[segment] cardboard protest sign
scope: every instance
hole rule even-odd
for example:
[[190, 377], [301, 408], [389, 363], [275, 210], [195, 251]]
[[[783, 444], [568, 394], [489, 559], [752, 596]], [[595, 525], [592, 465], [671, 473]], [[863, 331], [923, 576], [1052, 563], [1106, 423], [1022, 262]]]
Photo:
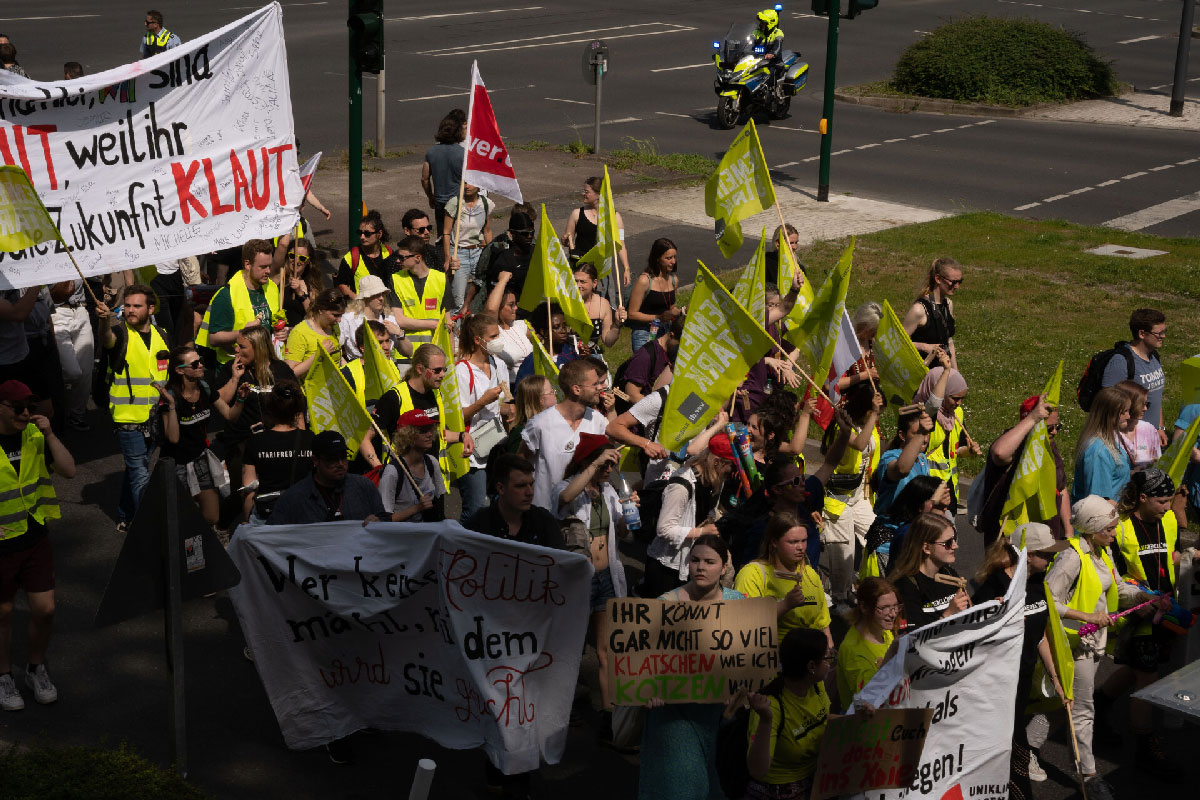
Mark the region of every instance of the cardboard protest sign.
[[471, 533], [453, 522], [423, 524], [342, 522], [289, 526], [242, 526], [228, 548], [244, 579], [229, 593], [288, 748], [313, 748], [365, 728], [419, 733], [453, 750], [483, 747], [494, 764], [509, 774], [537, 769], [541, 760], [557, 764], [563, 752], [589, 610], [590, 564], [585, 556]]
[[0, 69], [0, 161], [25, 170], [63, 239], [30, 244], [12, 254], [0, 254], [0, 289], [52, 283], [77, 276], [64, 247], [70, 246], [84, 274], [97, 275], [236, 246], [252, 238], [270, 238], [292, 229], [304, 194], [297, 163], [281, 6], [275, 2], [218, 30], [151, 57], [75, 80], [34, 81]]
[[859, 714], [832, 719], [826, 726], [814, 778], [812, 800], [818, 800], [870, 789], [898, 788], [909, 784], [918, 770], [925, 741], [934, 713], [932, 709], [881, 709], [870, 717]]
[[771, 598], [749, 598], [726, 602], [700, 603], [655, 599], [621, 598], [609, 600], [597, 642], [607, 658], [609, 700], [616, 705], [642, 705], [657, 697], [668, 703], [718, 703], [735, 694], [741, 687], [755, 692], [778, 673], [777, 602]]
[[1007, 593], [1002, 600], [984, 603], [909, 632], [898, 642], [898, 655], [887, 662], [856, 697], [881, 709], [931, 709], [933, 713], [920, 761], [905, 787], [856, 791], [846, 796], [864, 800], [898, 800], [912, 796], [982, 800], [1007, 800], [1016, 681], [1024, 630], [1026, 559], [1020, 558]]

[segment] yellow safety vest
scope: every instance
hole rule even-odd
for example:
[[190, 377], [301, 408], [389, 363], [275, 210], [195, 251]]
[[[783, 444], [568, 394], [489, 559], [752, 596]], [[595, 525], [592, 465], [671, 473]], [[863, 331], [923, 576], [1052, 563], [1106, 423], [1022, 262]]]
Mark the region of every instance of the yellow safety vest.
[[126, 327], [126, 343], [123, 370], [113, 373], [109, 391], [109, 407], [112, 420], [116, 423], [138, 424], [147, 422], [152, 408], [160, 396], [153, 384], [165, 382], [167, 377], [168, 358], [158, 359], [158, 353], [169, 349], [155, 326], [151, 326], [150, 333], [151, 340], [149, 349], [138, 332]]
[[349, 371], [355, 393], [360, 403], [366, 408], [365, 385], [365, 376], [362, 358], [346, 362], [345, 369]]
[[151, 55], [164, 51], [173, 33], [163, 27], [157, 35], [149, 32], [145, 33], [143, 42], [147, 47], [152, 48]]
[[[230, 279], [226, 287], [215, 294], [204, 314], [201, 325], [195, 340], [197, 346], [208, 347], [214, 351], [218, 362], [223, 364], [231, 360], [233, 356], [232, 348], [212, 348], [209, 344], [209, 331], [211, 310], [213, 303], [220, 295], [220, 291], [227, 291], [230, 297], [234, 318], [232, 330], [239, 331], [252, 320], [257, 318], [244, 277], [244, 273], [239, 272]], [[273, 321], [281, 312], [279, 287], [269, 279], [263, 290]]]
[[[863, 474], [863, 452], [847, 446], [846, 451], [841, 461], [835, 469], [834, 474], [847, 475], [862, 474], [862, 480], [867, 486], [867, 501], [873, 504], [874, 500], [874, 494], [870, 489], [870, 476], [874, 474], [879, 462], [881, 446], [881, 440], [877, 428], [873, 428], [871, 432], [871, 445], [872, 449], [866, 472]], [[836, 495], [826, 491], [824, 511], [832, 517], [840, 517], [847, 507], [846, 499], [851, 495]]]
[[[1090, 554], [1084, 553], [1077, 537], [1069, 540], [1070, 545], [1079, 556], [1081, 564], [1079, 576], [1076, 581], [1072, 595], [1067, 605], [1074, 610], [1089, 614], [1095, 612], [1102, 588], [1101, 580]], [[1106, 606], [1109, 614], [1115, 613], [1118, 608], [1118, 588], [1119, 579], [1112, 561], [1105, 549], [1101, 548], [1100, 553], [1102, 559], [1111, 574], [1112, 582], [1106, 593]], [[1080, 640], [1076, 629], [1085, 623], [1064, 617], [1062, 621], [1066, 633], [1074, 645]]]
[[965, 501], [958, 493], [958, 484], [957, 447], [963, 431], [962, 419], [963, 415], [961, 406], [955, 409], [953, 429], [948, 433], [935, 418], [933, 429], [929, 437], [926, 454], [931, 475], [947, 482], [960, 502]]
[[[1140, 582], [1143, 586], [1147, 586], [1147, 579], [1141, 559], [1141, 553], [1165, 547], [1168, 575], [1173, 587], [1175, 583], [1175, 565], [1172, 557], [1175, 550], [1178, 531], [1178, 521], [1173, 511], [1167, 511], [1162, 520], [1164, 532], [1164, 543], [1143, 545], [1139, 543], [1130, 518], [1122, 519], [1118, 524], [1115, 541], [1126, 563], [1126, 576]], [[1151, 621], [1143, 620], [1138, 623], [1134, 635], [1149, 635], [1152, 631]]]
[[[443, 314], [443, 302], [446, 286], [446, 273], [431, 269], [426, 279], [423, 293], [418, 297], [414, 280], [408, 272], [402, 271], [393, 274], [393, 286], [401, 305], [403, 314], [411, 319], [438, 320]], [[425, 343], [432, 341], [434, 331], [427, 331], [406, 332], [406, 338], [412, 342], [414, 349]]]
[[[444, 438], [445, 424], [445, 414], [441, 393], [435, 390], [434, 394], [437, 402], [438, 422], [436, 427], [437, 435], [438, 458], [446, 490], [449, 491], [449, 480], [450, 470], [448, 458], [447, 445]], [[409, 384], [405, 381], [401, 381], [392, 391], [396, 392], [399, 398], [400, 416], [415, 408]], [[386, 432], [389, 436], [393, 432]]]
[[[359, 284], [362, 278], [366, 277], [370, 273], [365, 260], [359, 252], [358, 248], [354, 248], [343, 256], [343, 262], [353, 270], [354, 289], [357, 294]], [[391, 256], [391, 252], [385, 245], [381, 245], [381, 258], [385, 259]]]
[[44, 454], [44, 437], [34, 424], [28, 424], [22, 432], [20, 471], [19, 476], [6, 455], [0, 462], [0, 540], [11, 539], [26, 533], [28, 529], [28, 517], [32, 516], [38, 523], [44, 524], [47, 519], [57, 519], [62, 517], [46, 464]]

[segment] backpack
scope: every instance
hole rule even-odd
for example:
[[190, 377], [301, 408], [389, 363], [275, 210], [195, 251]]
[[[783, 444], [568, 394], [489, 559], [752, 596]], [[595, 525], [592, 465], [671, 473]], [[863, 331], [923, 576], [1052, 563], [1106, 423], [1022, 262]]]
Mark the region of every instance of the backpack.
[[[626, 375], [636, 353], [619, 365], [613, 376], [613, 387], [624, 392], [624, 387], [627, 382]], [[641, 349], [651, 348], [651, 376], [658, 370], [658, 349], [656, 340], [652, 339]], [[633, 403], [616, 396], [615, 405], [617, 414], [623, 414], [631, 408]], [[649, 389], [646, 385], [642, 390]]]
[[[1133, 379], [1135, 372], [1133, 355], [1127, 342], [1116, 342], [1112, 348], [1097, 353], [1091, 356], [1077, 386], [1077, 401], [1083, 411], [1090, 412], [1091, 406], [1095, 397], [1103, 387], [1102, 382], [1105, 370], [1112, 359], [1118, 356], [1123, 356], [1127, 364], [1127, 374], [1126, 379]], [[1158, 358], [1156, 352], [1151, 358]]]
[[675, 476], [670, 478], [657, 480], [645, 485], [638, 491], [639, 501], [639, 511], [641, 519], [641, 527], [633, 533], [637, 540], [647, 545], [656, 537], [658, 519], [661, 513], [664, 490], [671, 484], [683, 485], [686, 489], [690, 500], [694, 492], [693, 484], [681, 477]]
[[[737, 710], [732, 718], [718, 729], [715, 753], [715, 767], [722, 791], [728, 798], [740, 798], [744, 796], [751, 776], [747, 764], [749, 716], [751, 711], [743, 706]], [[762, 689], [762, 693], [778, 700], [780, 712], [774, 735], [778, 737], [783, 730], [785, 711], [781, 696], [783, 685], [782, 677], [776, 677]]]

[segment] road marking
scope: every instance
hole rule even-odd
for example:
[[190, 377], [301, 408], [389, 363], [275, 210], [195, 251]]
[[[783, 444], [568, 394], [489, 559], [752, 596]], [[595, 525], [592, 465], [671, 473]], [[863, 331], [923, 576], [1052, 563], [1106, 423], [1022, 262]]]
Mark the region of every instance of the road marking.
[[1157, 172], [1169, 169], [1174, 167], [1174, 164], [1167, 164], [1153, 167], [1148, 170], [1151, 172]]
[[988, 119], [990, 120], [986, 120], [975, 123], [975, 125], [980, 126], [992, 124], [996, 121], [992, 120]]
[[1055, 201], [1067, 198], [1069, 196], [1066, 194], [1060, 194], [1045, 199], [1041, 202], [1048, 203], [1055, 202]]
[[931, 135], [928, 133], [920, 133], [918, 134], [914, 134], [909, 137], [913, 139], [925, 137]]
[[67, 19], [92, 18], [102, 16], [98, 14], [76, 14], [74, 15], [42, 16], [19, 17], [9, 18], [0, 18], [0, 22], [21, 21], [35, 21], [50, 20]]
[[1097, 184], [1096, 187], [1098, 188], [1102, 188], [1120, 183], [1120, 179], [1113, 179]]
[[770, 167], [769, 169], [774, 170], [779, 170], [797, 165], [801, 162], [792, 161]]
[[932, 34], [930, 33], [932, 32], [915, 29], [914, 28], [913, 32], [920, 35], [924, 36], [928, 36]]
[[819, 160], [820, 156], [812, 156], [814, 157], [810, 157], [803, 159], [803, 162], [807, 163], [812, 161]]
[[1041, 205], [1041, 202], [1033, 202], [1028, 204], [1016, 207], [1012, 210], [1017, 211], [1024, 211]]
[[593, 106], [595, 102], [581, 101], [568, 99], [548, 97], [544, 97], [544, 100], [574, 104]]
[[417, 52], [418, 55], [430, 55], [436, 57], [470, 55], [483, 53], [557, 46], [590, 42], [593, 38], [554, 40], [569, 36], [574, 36], [657, 26], [665, 26], [671, 29], [612, 35], [606, 35], [605, 40], [688, 32], [697, 28], [669, 23], [652, 22], [568, 32], [555, 34], [458, 46]]
[[705, 67], [709, 67], [713, 65], [713, 61], [711, 61], [700, 64], [687, 65], [665, 68], [661, 68], [649, 70], [653, 73], [691, 69]]
[[839, 155], [847, 153], [852, 152], [852, 149], [848, 148], [832, 152], [830, 155], [833, 156]]
[[1020, 2], [1017, 0], [998, 0], [999, 3], [1014, 5], [1021, 5], [1029, 7], [1050, 9], [1073, 12], [1094, 14], [1100, 16], [1105, 16], [1152, 21], [1168, 21], [1155, 18], [1135, 16], [1111, 12], [1097, 11], [1089, 9], [1082, 9], [1027, 2]]
[[540, 6], [535, 6], [531, 7], [525, 7], [501, 9], [496, 9], [481, 11], [458, 12], [402, 17], [384, 17], [388, 21], [418, 21], [485, 14], [492, 14], [533, 10], [540, 10], [544, 8]]
[[958, 129], [963, 129], [972, 127], [977, 123], [968, 123], [963, 125], [958, 126], [957, 125]]
[[899, 138], [887, 139], [884, 143], [888, 144], [901, 142], [906, 140], [904, 137]]
[[[1041, 201], [1012, 208], [1016, 211], [1022, 211], [1046, 203], [1050, 203], [1085, 193], [1094, 189], [1109, 187], [1125, 181], [1148, 175], [1152, 172], [1159, 172], [1176, 166], [1192, 164], [1200, 161], [1200, 157], [1195, 157], [1184, 161], [1147, 168], [1147, 170], [1131, 173], [1118, 178], [1107, 180], [1096, 184], [1075, 189], [1065, 193], [1046, 198]], [[1147, 212], [1170, 204], [1161, 204], [1142, 211]], [[1193, 209], [1172, 215], [1179, 216]], [[1180, 198], [1176, 201], [1170, 202], [1177, 203], [1187, 198]], [[1111, 223], [1104, 223], [1112, 227], [1121, 227], [1111, 225]], [[1166, 216], [1163, 220], [1173, 218]], [[1135, 230], [1133, 227], [1127, 230]]]
[[[610, 120], [604, 120], [600, 123], [603, 125], [609, 125], [640, 121], [640, 118], [632, 117], [628, 117]], [[589, 128], [594, 126], [594, 123], [587, 123], [585, 124], [575, 124], [567, 126], [573, 129]]]
[[1200, 158], [1193, 158], [1175, 163], [1178, 166], [1188, 165], [1195, 162], [1200, 161]]
[[1073, 190], [1067, 193], [1068, 195], [1073, 196], [1092, 191], [1095, 187], [1091, 186], [1088, 186]]
[[[469, 91], [457, 92], [418, 97], [397, 99], [396, 102], [401, 103], [464, 96], [469, 96]], [[488, 95], [503, 92], [524, 89], [535, 88], [535, 85], [531, 84], [525, 86], [511, 87], [494, 89], [488, 88]], [[328, 74], [336, 74], [334, 73], [325, 73]]]
[[1120, 180], [1128, 180], [1149, 174], [1145, 171], [1140, 171], [1134, 173], [1128, 174], [1121, 177]]
[[692, 115], [658, 111], [656, 114], [660, 115], [676, 117], [691, 119], [695, 119]]
[[1157, 35], [1149, 35], [1116, 42], [1116, 44], [1121, 45], [1131, 44], [1159, 39], [1164, 37]]
[[955, 130], [955, 128], [945, 128], [941, 129], [938, 129], [933, 131], [933, 133], [940, 133], [951, 132]]
[[856, 150], [861, 150], [873, 148], [881, 146], [881, 143], [871, 143], [855, 147]]
[[1200, 191], [1152, 206], [1133, 213], [1104, 222], [1103, 226], [1128, 231], [1136, 231], [1200, 210]]
[[[322, 0], [319, 2], [283, 3], [280, 5], [287, 7], [318, 6], [328, 4], [328, 0]], [[238, 10], [257, 9], [261, 7], [257, 5], [248, 5], [250, 6], [230, 7], [224, 7], [217, 10]]]
[[760, 130], [778, 130], [813, 133], [819, 133], [819, 131], [812, 129], [806, 129], [798, 127], [791, 127], [772, 124], [761, 126]]
[[792, 16], [797, 19], [808, 18], [823, 19], [827, 19], [827, 17], [821, 15], [806, 13], [793, 13]]

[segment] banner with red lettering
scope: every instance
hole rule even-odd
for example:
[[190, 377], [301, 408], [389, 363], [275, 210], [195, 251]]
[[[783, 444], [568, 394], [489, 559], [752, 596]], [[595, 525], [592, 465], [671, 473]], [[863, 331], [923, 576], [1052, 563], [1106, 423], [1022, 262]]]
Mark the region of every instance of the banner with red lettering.
[[463, 174], [463, 181], [491, 192], [496, 192], [518, 203], [523, 203], [521, 191], [507, 150], [500, 135], [496, 118], [487, 91], [480, 74], [477, 62], [472, 63], [471, 95], [468, 116], [468, 129]]
[[[0, 69], [0, 161], [24, 169], [85, 274], [98, 275], [241, 245], [252, 238], [272, 238], [294, 226], [303, 194], [297, 163], [281, 7], [276, 2], [216, 31], [149, 58], [75, 80], [36, 81]], [[0, 290], [56, 282], [77, 275], [61, 243], [51, 242], [0, 256]]]
[[241, 526], [228, 549], [243, 578], [229, 593], [286, 743], [291, 749], [310, 749], [366, 728], [419, 733], [453, 750], [483, 747], [494, 764], [509, 774], [537, 769], [541, 759], [556, 764], [562, 756], [588, 619], [592, 568], [586, 556], [472, 533], [454, 522], [420, 524], [339, 522], [291, 526]]

